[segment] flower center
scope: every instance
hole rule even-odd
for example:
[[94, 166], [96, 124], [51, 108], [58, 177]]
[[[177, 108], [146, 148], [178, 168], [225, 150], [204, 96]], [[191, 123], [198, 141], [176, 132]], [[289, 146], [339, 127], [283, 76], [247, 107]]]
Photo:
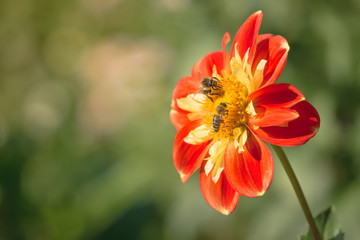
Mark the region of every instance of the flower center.
[[248, 91], [244, 84], [242, 83], [236, 78], [231, 74], [223, 73], [224, 77], [216, 76], [218, 80], [219, 90], [213, 91], [211, 97], [213, 101], [209, 99], [206, 104], [208, 105], [207, 107], [210, 111], [205, 117], [204, 121], [214, 133], [213, 137], [216, 139], [229, 138], [234, 137], [234, 129], [244, 126], [247, 122], [248, 115], [246, 111], [248, 104], [247, 99]]

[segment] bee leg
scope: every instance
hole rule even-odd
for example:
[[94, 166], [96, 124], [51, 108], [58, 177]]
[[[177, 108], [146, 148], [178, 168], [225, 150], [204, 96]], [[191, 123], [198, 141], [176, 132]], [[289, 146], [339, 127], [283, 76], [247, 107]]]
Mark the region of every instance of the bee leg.
[[212, 98], [212, 97], [209, 96], [209, 94], [204, 94], [213, 102], [214, 102]]
[[209, 93], [209, 95], [216, 95], [221, 96], [223, 94], [217, 93]]
[[215, 90], [221, 90], [221, 87], [219, 86], [212, 86], [212, 89]]

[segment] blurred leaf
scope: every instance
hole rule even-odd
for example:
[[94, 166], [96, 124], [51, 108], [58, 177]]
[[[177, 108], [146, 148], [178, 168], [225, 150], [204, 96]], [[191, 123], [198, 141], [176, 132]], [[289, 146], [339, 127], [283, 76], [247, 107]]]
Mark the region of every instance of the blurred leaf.
[[[344, 238], [344, 234], [340, 228], [340, 226], [337, 221], [337, 218], [335, 214], [335, 210], [333, 206], [331, 206], [321, 213], [315, 217], [315, 222], [318, 228], [320, 234], [323, 240], [343, 240]], [[307, 234], [300, 237], [299, 239], [302, 240], [312, 240], [314, 239], [312, 234], [310, 230], [309, 230]]]

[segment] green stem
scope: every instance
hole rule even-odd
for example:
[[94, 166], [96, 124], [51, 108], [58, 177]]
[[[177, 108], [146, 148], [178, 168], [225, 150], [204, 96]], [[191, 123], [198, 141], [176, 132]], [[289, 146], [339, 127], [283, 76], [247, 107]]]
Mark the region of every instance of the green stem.
[[280, 146], [272, 145], [272, 146], [280, 160], [284, 168], [295, 191], [297, 197], [299, 201], [304, 213], [310, 227], [310, 229], [315, 240], [321, 240], [321, 238], [317, 228], [313, 217], [300, 185], [295, 173], [292, 168], [288, 159], [283, 150]]

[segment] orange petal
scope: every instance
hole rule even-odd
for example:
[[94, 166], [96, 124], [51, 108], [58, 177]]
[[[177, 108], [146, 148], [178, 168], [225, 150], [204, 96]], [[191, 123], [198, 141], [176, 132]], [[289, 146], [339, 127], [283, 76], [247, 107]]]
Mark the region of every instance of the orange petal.
[[294, 110], [288, 108], [282, 107], [259, 107], [255, 108], [257, 115], [253, 116], [250, 116], [248, 120], [250, 124], [259, 127], [265, 127], [281, 125], [289, 122], [299, 117], [299, 114]]
[[271, 84], [275, 82], [278, 78], [282, 72], [285, 66], [287, 59], [289, 48], [290, 50], [287, 40], [281, 36], [276, 35], [268, 39], [265, 35], [262, 40], [258, 42], [252, 67], [252, 70], [255, 71], [257, 64], [263, 59], [267, 61], [266, 67], [265, 68], [263, 82], [261, 86], [266, 86]]
[[206, 142], [196, 145], [189, 144], [184, 141], [184, 138], [189, 135], [190, 131], [200, 126], [202, 121], [203, 120], [197, 120], [187, 124], [182, 128], [178, 132], [175, 138], [173, 152], [173, 158], [175, 167], [179, 173], [182, 181], [184, 184], [188, 179], [200, 166], [210, 147], [209, 142]]
[[238, 203], [239, 197], [240, 196], [230, 185], [223, 171], [221, 174], [217, 182], [215, 184], [212, 178], [212, 170], [207, 176], [204, 169], [206, 163], [205, 160], [202, 164], [200, 171], [200, 185], [202, 193], [205, 199], [211, 207], [223, 214], [228, 215], [232, 213], [235, 209]]
[[188, 112], [181, 109], [175, 110], [176, 109], [171, 109], [170, 114], [170, 120], [177, 130], [179, 130], [185, 126], [186, 124], [190, 122], [190, 121], [188, 117]]
[[225, 173], [232, 187], [241, 195], [248, 197], [257, 197], [263, 195], [269, 187], [272, 181], [274, 168], [272, 154], [265, 144], [260, 139], [250, 132], [249, 132], [247, 141], [244, 147], [244, 152], [239, 153], [235, 148], [233, 143], [229, 143], [225, 153]]
[[180, 79], [175, 87], [175, 88], [172, 95], [172, 100], [176, 102], [176, 99], [183, 98], [189, 95], [190, 94], [198, 92], [201, 82], [197, 79], [196, 78], [187, 76]]
[[296, 146], [301, 145], [305, 143], [317, 133], [320, 125], [320, 119], [319, 115], [317, 111], [311, 104], [306, 101], [302, 101], [291, 107], [291, 109], [297, 111], [299, 116], [296, 120], [291, 121], [284, 126], [261, 127], [253, 130], [259, 137], [268, 142], [272, 144], [283, 146]]
[[198, 79], [200, 85], [202, 79], [205, 77], [210, 77], [212, 76], [214, 64], [218, 73], [221, 73], [221, 70], [224, 69], [224, 59], [223, 52], [221, 51], [216, 51], [207, 55], [199, 61], [193, 66], [192, 73], [193, 78]]
[[252, 101], [256, 112], [256, 107], [260, 106], [275, 107], [286, 107], [288, 108], [304, 100], [305, 98], [301, 91], [294, 86], [290, 84], [282, 83], [277, 84], [272, 84], [266, 87], [261, 88], [256, 91], [252, 93], [248, 96], [248, 101]]
[[253, 58], [256, 48], [256, 41], [260, 27], [263, 15], [261, 11], [258, 11], [251, 15], [240, 28], [235, 36], [231, 51], [231, 58], [235, 56], [235, 48], [237, 48], [237, 50], [242, 60], [244, 57], [246, 52], [250, 49], [249, 52], [248, 61], [250, 64], [253, 60]]

